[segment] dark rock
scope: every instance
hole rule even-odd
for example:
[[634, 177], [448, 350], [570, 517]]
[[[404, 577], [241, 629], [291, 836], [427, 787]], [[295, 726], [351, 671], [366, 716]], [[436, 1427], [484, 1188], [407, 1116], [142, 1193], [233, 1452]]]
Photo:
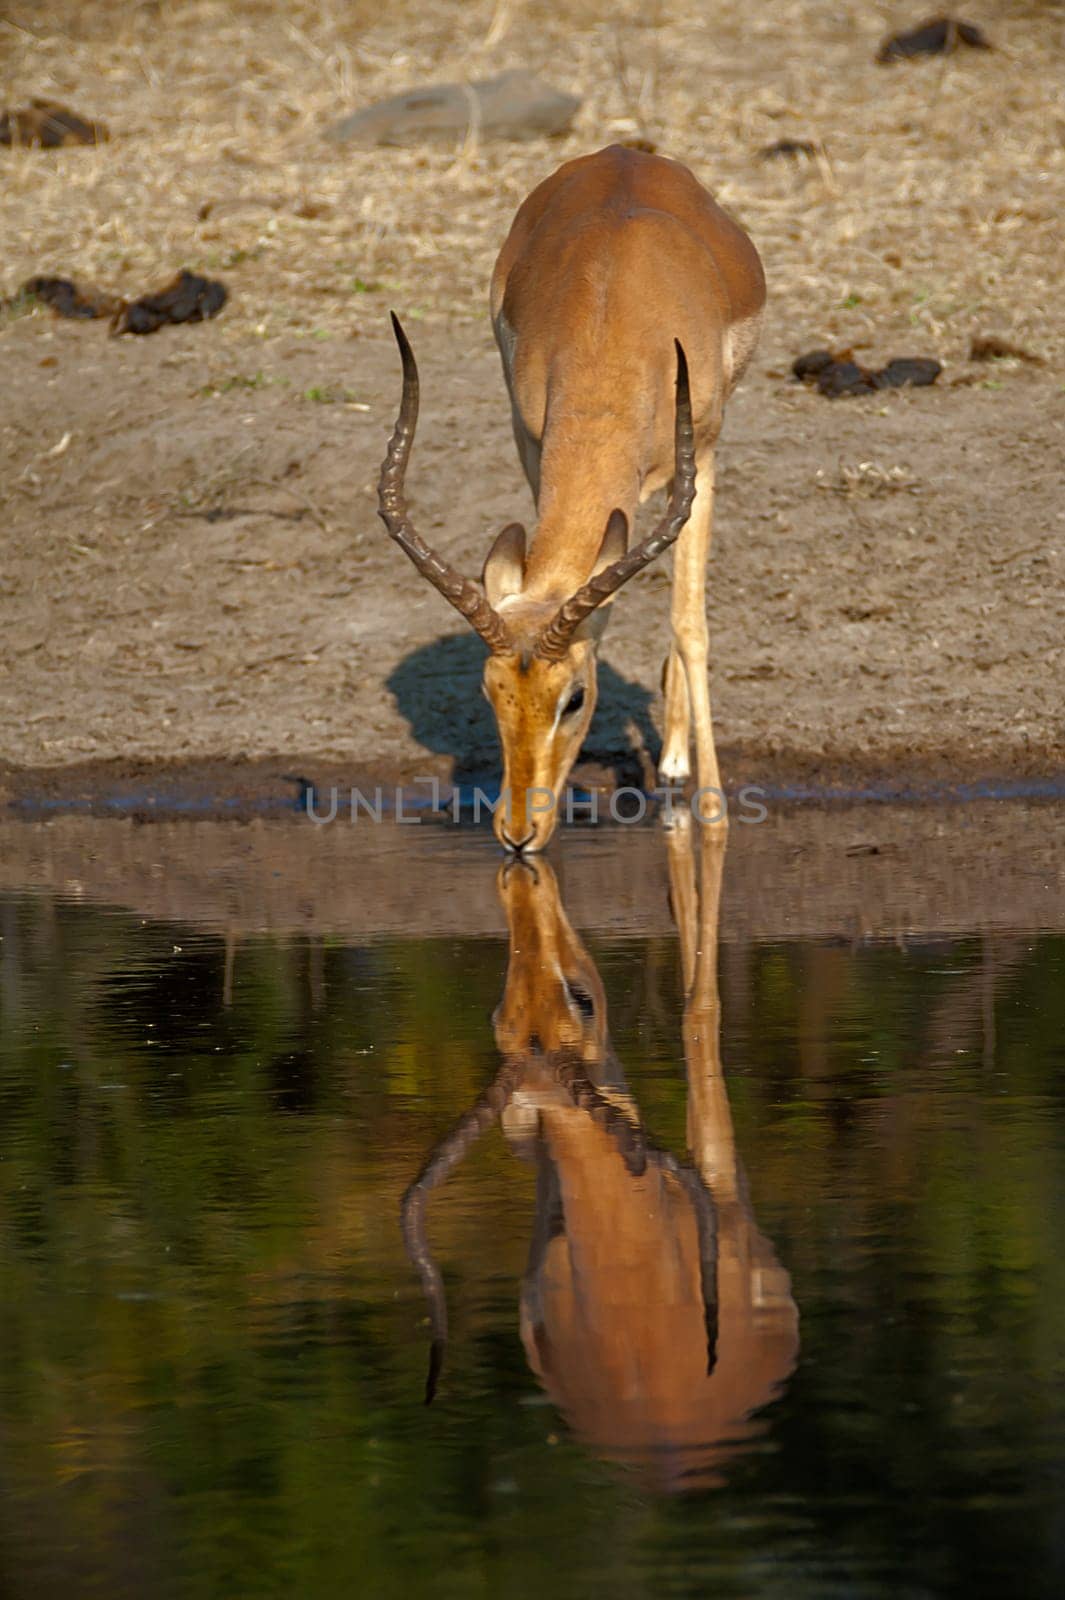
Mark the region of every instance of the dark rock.
[[931, 358], [895, 358], [880, 370], [870, 369], [857, 362], [849, 349], [835, 353], [819, 348], [797, 358], [792, 367], [793, 374], [799, 380], [815, 386], [819, 392], [829, 398], [847, 397], [905, 385], [924, 386], [934, 383], [942, 371], [941, 365]]
[[890, 361], [875, 375], [876, 387], [883, 388], [910, 386], [927, 386], [933, 384], [942, 372], [942, 365], [932, 358], [896, 358]]
[[877, 388], [877, 375], [852, 360], [831, 361], [817, 373], [816, 385], [819, 392], [829, 398], [834, 398], [872, 392]]
[[795, 377], [803, 381], [816, 378], [819, 373], [836, 359], [830, 351], [822, 349], [817, 349], [797, 358], [793, 364], [792, 371]]
[[155, 331], [162, 325], [204, 321], [218, 315], [226, 303], [229, 294], [222, 282], [207, 279], [183, 269], [162, 290], [145, 295], [125, 305], [116, 316], [111, 331], [116, 334], [129, 333], [143, 335]]

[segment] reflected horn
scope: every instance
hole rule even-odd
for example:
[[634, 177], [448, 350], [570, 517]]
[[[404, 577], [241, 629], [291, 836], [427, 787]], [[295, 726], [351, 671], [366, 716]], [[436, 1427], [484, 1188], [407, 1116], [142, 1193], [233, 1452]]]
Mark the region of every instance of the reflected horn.
[[408, 1256], [417, 1271], [428, 1308], [431, 1336], [430, 1360], [425, 1392], [425, 1405], [430, 1404], [434, 1398], [443, 1364], [448, 1336], [448, 1319], [445, 1289], [442, 1276], [429, 1247], [425, 1226], [427, 1202], [431, 1193], [457, 1167], [480, 1136], [499, 1119], [509, 1102], [523, 1067], [520, 1061], [505, 1066], [477, 1103], [436, 1146], [418, 1177], [405, 1192], [401, 1205], [401, 1228]]

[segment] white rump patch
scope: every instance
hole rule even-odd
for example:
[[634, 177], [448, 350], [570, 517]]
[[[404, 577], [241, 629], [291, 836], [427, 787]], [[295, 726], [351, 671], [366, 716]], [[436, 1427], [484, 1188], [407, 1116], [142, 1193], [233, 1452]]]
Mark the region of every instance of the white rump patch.
[[732, 324], [725, 335], [724, 348], [725, 367], [727, 375], [727, 388], [730, 392], [742, 376], [748, 365], [757, 345], [762, 323], [762, 313], [758, 312], [753, 316]]

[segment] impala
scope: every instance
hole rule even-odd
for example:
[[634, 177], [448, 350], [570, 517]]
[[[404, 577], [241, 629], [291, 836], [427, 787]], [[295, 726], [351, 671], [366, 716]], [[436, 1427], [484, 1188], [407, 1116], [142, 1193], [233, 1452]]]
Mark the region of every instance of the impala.
[[[489, 647], [482, 684], [495, 713], [504, 759], [503, 797], [493, 822], [501, 844], [517, 852], [543, 849], [557, 821], [557, 800], [589, 727], [596, 700], [596, 651], [612, 598], [625, 583], [678, 539], [672, 597], [672, 639], [664, 674], [665, 728], [659, 775], [672, 787], [689, 777], [689, 732], [693, 724], [699, 788], [720, 792], [709, 697], [705, 581], [712, 517], [715, 448], [726, 400], [749, 361], [757, 339], [765, 296], [762, 266], [752, 242], [683, 165], [670, 160], [615, 146], [567, 163], [533, 191], [520, 208], [493, 271], [491, 315], [510, 397], [517, 449], [536, 502], [539, 527], [530, 543], [521, 525], [511, 524], [498, 535], [483, 567], [482, 588], [450, 567], [417, 533], [408, 515], [403, 484], [418, 412], [419, 379], [411, 347], [393, 313], [403, 368], [402, 405], [381, 471], [378, 508], [389, 532], [422, 573], [469, 622]], [[667, 514], [647, 537], [630, 547], [629, 536], [638, 504], [672, 480]]]
[[609, 1038], [605, 997], [599, 974], [566, 916], [550, 866], [515, 863], [500, 869], [499, 888], [508, 920], [510, 948], [504, 995], [494, 1019], [501, 1069], [475, 1106], [438, 1145], [404, 1198], [402, 1227], [427, 1297], [433, 1338], [427, 1400], [437, 1384], [448, 1333], [443, 1281], [426, 1239], [426, 1202], [483, 1132], [498, 1119], [515, 1152], [532, 1160], [538, 1169], [536, 1219], [520, 1301], [520, 1331], [530, 1365], [575, 1432], [598, 1452], [634, 1464], [660, 1488], [690, 1488], [714, 1482], [737, 1445], [763, 1429], [756, 1413], [777, 1395], [797, 1360], [798, 1318], [787, 1275], [755, 1221], [737, 1152], [720, 1054], [716, 964], [722, 841], [712, 830], [699, 830], [703, 880], [697, 885], [691, 828], [669, 834], [671, 899], [678, 920], [686, 991], [683, 1032], [688, 1081], [688, 1164], [651, 1144]]

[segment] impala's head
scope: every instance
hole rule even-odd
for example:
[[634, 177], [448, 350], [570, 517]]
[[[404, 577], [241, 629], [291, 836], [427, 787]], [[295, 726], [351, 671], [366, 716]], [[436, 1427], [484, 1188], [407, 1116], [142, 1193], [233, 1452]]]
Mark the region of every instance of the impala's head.
[[502, 749], [503, 769], [500, 802], [492, 820], [496, 836], [505, 848], [523, 853], [543, 850], [554, 831], [567, 777], [579, 754], [595, 708], [597, 692], [595, 648], [592, 641], [580, 641], [555, 662], [527, 650], [487, 658], [482, 686], [494, 713]]
[[[505, 848], [526, 852], [542, 850], [554, 831], [567, 776], [578, 756], [593, 715], [597, 697], [596, 652], [609, 607], [598, 605], [581, 616], [566, 615], [566, 606], [527, 597], [525, 590], [525, 532], [515, 523], [498, 535], [485, 564], [482, 583], [488, 603], [507, 629], [510, 647], [490, 653], [484, 666], [483, 691], [495, 715], [504, 761], [500, 804], [494, 815], [495, 833]], [[610, 515], [593, 575], [597, 577], [627, 554], [627, 520], [619, 510]]]
[[519, 852], [542, 851], [555, 829], [564, 785], [590, 724], [596, 698], [596, 646], [607, 616], [604, 605], [631, 576], [673, 543], [688, 517], [695, 491], [694, 443], [686, 361], [677, 344], [676, 467], [668, 512], [653, 533], [629, 551], [627, 519], [619, 510], [609, 516], [592, 575], [568, 599], [535, 599], [525, 592], [525, 532], [515, 523], [498, 535], [485, 564], [482, 588], [455, 571], [428, 546], [409, 521], [404, 492], [404, 478], [417, 419], [419, 384], [413, 352], [394, 313], [392, 321], [403, 364], [403, 400], [379, 480], [379, 512], [389, 532], [422, 574], [461, 613], [489, 647], [482, 686], [496, 717], [504, 758], [502, 797], [494, 817], [495, 834], [506, 848]]
[[556, 879], [548, 861], [534, 863], [510, 859], [500, 867], [496, 884], [508, 923], [509, 953], [504, 995], [492, 1019], [498, 1048], [505, 1058], [540, 1056], [549, 1060], [564, 1056], [586, 1063], [590, 1077], [597, 1076], [607, 1045], [607, 1018], [605, 994], [598, 970], [569, 921], [561, 900]]

